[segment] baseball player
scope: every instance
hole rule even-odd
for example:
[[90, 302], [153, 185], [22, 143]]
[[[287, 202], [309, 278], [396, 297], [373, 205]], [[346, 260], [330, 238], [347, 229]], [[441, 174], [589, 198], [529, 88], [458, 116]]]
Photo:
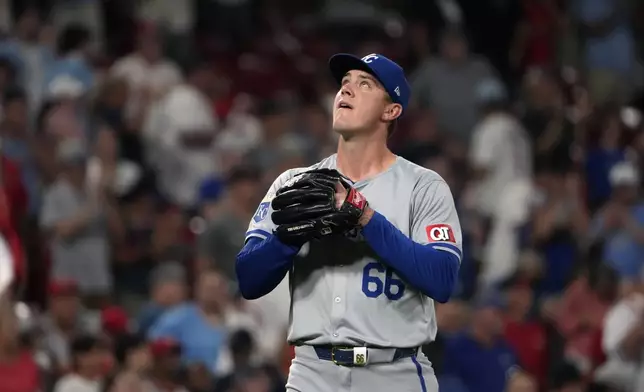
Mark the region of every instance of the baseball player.
[[437, 328], [433, 301], [447, 302], [456, 281], [461, 258], [461, 230], [450, 188], [439, 175], [393, 154], [387, 147], [387, 138], [395, 122], [405, 111], [411, 93], [403, 69], [393, 61], [379, 54], [371, 54], [361, 58], [347, 54], [337, 54], [328, 61], [332, 74], [340, 86], [334, 102], [333, 129], [340, 135], [337, 153], [308, 168], [291, 169], [279, 176], [271, 186], [250, 223], [245, 245], [236, 259], [236, 271], [242, 295], [248, 299], [258, 298], [271, 292], [289, 272], [291, 296], [289, 342], [296, 347], [287, 385], [288, 391], [311, 392], [353, 391], [358, 392], [437, 392], [438, 386], [431, 364], [420, 351], [420, 346], [433, 340]]

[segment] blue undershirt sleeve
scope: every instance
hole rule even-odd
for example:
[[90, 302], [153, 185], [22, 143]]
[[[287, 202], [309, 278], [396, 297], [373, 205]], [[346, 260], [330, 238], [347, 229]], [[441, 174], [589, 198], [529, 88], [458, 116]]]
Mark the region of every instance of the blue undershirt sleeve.
[[436, 245], [430, 244], [423, 245], [415, 242], [404, 234], [382, 215], [376, 212], [362, 231], [363, 235], [367, 242], [380, 258], [397, 272], [400, 276], [427, 296], [439, 302], [443, 303], [448, 301], [454, 289], [457, 280], [460, 260], [455, 251], [446, 251], [437, 249]]
[[240, 291], [243, 298], [251, 300], [259, 298], [269, 293], [278, 286], [292, 266], [294, 257], [299, 252], [298, 248], [281, 243], [278, 238], [272, 235], [268, 235], [265, 239], [254, 237], [250, 237], [236, 258], [236, 263], [235, 267]]

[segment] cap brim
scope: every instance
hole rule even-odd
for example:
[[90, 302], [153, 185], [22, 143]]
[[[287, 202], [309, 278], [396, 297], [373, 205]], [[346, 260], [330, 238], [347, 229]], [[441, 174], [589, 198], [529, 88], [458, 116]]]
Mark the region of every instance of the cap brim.
[[382, 83], [378, 75], [371, 69], [367, 63], [363, 62], [361, 58], [347, 53], [341, 53], [332, 56], [329, 60], [329, 67], [332, 75], [338, 84], [341, 84], [342, 80], [347, 73], [352, 70], [360, 70], [369, 73], [378, 79], [378, 81]]

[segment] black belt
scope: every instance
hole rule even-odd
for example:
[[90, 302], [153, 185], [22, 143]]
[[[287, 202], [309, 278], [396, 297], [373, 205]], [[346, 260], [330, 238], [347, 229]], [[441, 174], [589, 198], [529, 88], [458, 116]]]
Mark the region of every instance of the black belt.
[[[419, 351], [419, 347], [411, 348], [404, 348], [388, 349], [376, 348], [356, 347], [334, 346], [323, 345], [325, 346], [313, 346], [314, 349], [319, 359], [333, 362], [337, 365], [346, 366], [363, 366], [369, 363], [369, 350], [375, 351], [394, 350], [393, 357], [387, 362], [394, 362], [404, 358], [409, 358], [417, 355]], [[378, 359], [378, 363], [383, 363], [384, 361]]]

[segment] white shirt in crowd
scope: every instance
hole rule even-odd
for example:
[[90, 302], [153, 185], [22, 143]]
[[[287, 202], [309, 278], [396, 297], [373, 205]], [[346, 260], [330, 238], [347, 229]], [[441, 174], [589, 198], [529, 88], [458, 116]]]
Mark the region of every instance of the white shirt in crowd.
[[[218, 123], [213, 107], [209, 99], [193, 86], [186, 84], [176, 86], [157, 103], [151, 109], [147, 116], [144, 127], [144, 133], [152, 149], [150, 159], [152, 164], [157, 168], [162, 188], [165, 194], [173, 199], [173, 201], [184, 207], [192, 207], [196, 201], [198, 187], [203, 180], [217, 172], [219, 164], [216, 154], [214, 139]], [[199, 148], [189, 148], [183, 144], [182, 137], [194, 132], [209, 133], [213, 135], [212, 142]]]
[[80, 376], [76, 374], [68, 374], [59, 380], [55, 385], [54, 392], [102, 392], [102, 383], [97, 380], [89, 380]]
[[614, 305], [605, 317], [602, 339], [602, 346], [608, 360], [596, 371], [596, 379], [615, 386], [622, 389], [626, 392], [644, 392], [644, 365], [640, 361], [626, 359], [622, 354], [623, 341], [632, 330], [640, 325], [644, 319], [644, 294], [634, 293], [622, 299]]
[[479, 279], [483, 287], [491, 287], [505, 280], [516, 272], [520, 255], [520, 239], [516, 232], [529, 221], [531, 212], [534, 205], [534, 197], [537, 190], [532, 181], [528, 178], [512, 180], [504, 187], [505, 191], [499, 195], [496, 210], [492, 218], [488, 239], [484, 247], [482, 260], [484, 261]]
[[529, 178], [532, 173], [532, 159], [530, 143], [527, 133], [520, 123], [513, 116], [503, 113], [495, 113], [487, 116], [480, 121], [474, 129], [470, 154], [471, 164], [476, 168], [484, 169], [486, 173], [484, 178], [477, 184], [476, 199], [478, 205], [474, 207], [484, 216], [493, 217], [498, 209], [499, 201], [504, 193], [506, 186], [515, 180]]
[[0, 232], [0, 295], [11, 285], [14, 279], [14, 263], [12, 254], [9, 245], [2, 234]]
[[132, 115], [138, 113], [143, 103], [143, 93], [146, 89], [155, 96], [160, 97], [182, 81], [182, 75], [178, 66], [171, 61], [163, 59], [154, 63], [150, 63], [138, 53], [133, 53], [119, 60], [111, 67], [110, 74], [116, 77], [124, 79], [127, 82], [130, 89], [130, 96], [127, 105], [127, 114]]

